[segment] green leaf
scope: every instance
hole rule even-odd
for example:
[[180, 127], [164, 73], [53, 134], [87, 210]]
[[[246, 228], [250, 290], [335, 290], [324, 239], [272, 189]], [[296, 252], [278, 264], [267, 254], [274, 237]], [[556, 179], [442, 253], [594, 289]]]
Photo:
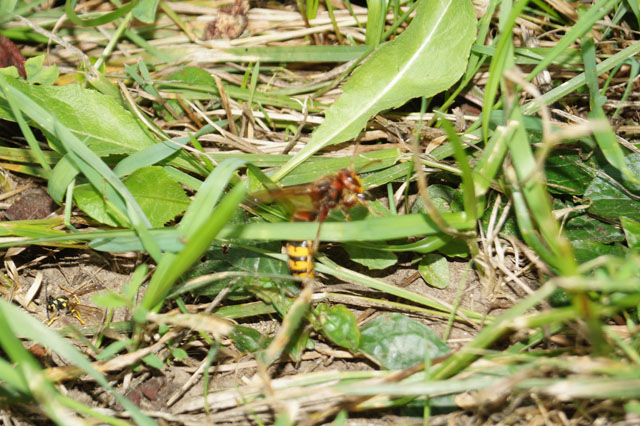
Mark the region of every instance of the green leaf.
[[[138, 169], [123, 181], [134, 197], [153, 226], [158, 227], [171, 220], [186, 209], [190, 201], [181, 186], [171, 179], [162, 167], [151, 166]], [[74, 198], [79, 208], [96, 220], [102, 223], [113, 226], [125, 226], [106, 205], [102, 194], [89, 184], [77, 186], [74, 192]]]
[[442, 247], [438, 249], [438, 252], [448, 257], [467, 258], [470, 254], [469, 247], [463, 240], [458, 238], [454, 238], [449, 241]]
[[158, 6], [159, 0], [140, 0], [138, 4], [134, 7], [133, 12], [134, 16], [139, 20], [145, 23], [150, 24], [155, 21], [156, 11]]
[[[427, 193], [434, 206], [439, 210], [443, 212], [452, 212], [461, 210], [458, 205], [455, 205], [455, 199], [456, 189], [449, 186], [437, 184], [427, 186]], [[411, 209], [411, 213], [426, 213], [423, 204], [422, 199], [419, 197], [413, 205]]]
[[184, 349], [175, 347], [171, 349], [171, 353], [173, 357], [177, 360], [181, 361], [187, 358], [188, 354]]
[[[77, 85], [57, 86], [33, 86], [17, 81], [9, 81], [13, 86], [35, 101], [46, 108], [49, 113], [55, 116], [56, 120], [86, 144], [93, 152], [102, 157], [114, 154], [126, 154], [136, 152], [156, 142], [139, 126], [138, 122], [134, 117], [112, 98], [92, 90], [84, 89]], [[12, 120], [12, 115], [5, 101], [0, 98], [0, 118]]]
[[163, 369], [164, 365], [163, 361], [156, 355], [154, 354], [150, 354], [145, 356], [142, 360], [143, 362], [151, 367], [156, 369], [161, 370]]
[[318, 127], [305, 147], [273, 177], [278, 180], [318, 150], [328, 145], [340, 143], [357, 136], [371, 117], [382, 110], [400, 106], [412, 98], [423, 96], [430, 97], [450, 87], [458, 80], [465, 70], [471, 46], [475, 38], [476, 31], [475, 14], [471, 2], [456, 0], [422, 0], [416, 10], [416, 15], [403, 34], [394, 40], [381, 46], [353, 75], [344, 87], [344, 94], [326, 111], [324, 123]]
[[630, 219], [626, 217], [621, 217], [620, 220], [626, 237], [627, 243], [630, 248], [640, 248], [640, 222]]
[[115, 341], [110, 344], [99, 353], [96, 359], [100, 361], [102, 360], [106, 360], [114, 358], [118, 353], [126, 349], [130, 345], [132, 344], [132, 340], [128, 339], [121, 340]]
[[50, 85], [54, 84], [58, 77], [59, 71], [55, 64], [45, 68], [43, 67], [45, 56], [43, 55], [38, 56], [27, 59], [25, 63], [25, 69], [27, 76], [27, 81], [31, 84], [37, 84]]
[[323, 303], [318, 305], [315, 311], [324, 335], [337, 345], [346, 348], [352, 352], [357, 352], [360, 342], [360, 332], [357, 325], [357, 321], [355, 315], [343, 305], [337, 305], [330, 307]]
[[587, 240], [576, 240], [571, 242], [575, 257], [579, 263], [583, 263], [603, 255], [624, 256], [626, 248], [620, 244], [603, 244], [595, 241]]
[[558, 193], [579, 194], [583, 194], [589, 185], [594, 175], [585, 165], [578, 152], [569, 150], [558, 150], [553, 153], [553, 155], [547, 158], [545, 166], [546, 175], [549, 191]]
[[351, 260], [364, 266], [370, 269], [384, 269], [395, 264], [398, 260], [396, 255], [394, 253], [367, 247], [363, 247], [350, 244], [345, 244], [344, 247], [348, 254]]
[[401, 314], [394, 313], [382, 315], [368, 323], [361, 331], [360, 350], [377, 360], [386, 369], [395, 370], [407, 368], [425, 360], [425, 355], [428, 354], [430, 360], [447, 355], [450, 351], [448, 347], [430, 328], [411, 319]]
[[565, 234], [570, 240], [588, 240], [605, 244], [615, 242], [620, 242], [625, 240], [623, 232], [617, 227], [611, 224], [604, 222], [586, 214], [581, 214], [566, 221], [564, 228]]
[[159, 227], [175, 217], [186, 209], [190, 201], [181, 186], [171, 179], [162, 167], [154, 166], [140, 168], [124, 180], [125, 185], [129, 188], [132, 194], [138, 202], [154, 227]]
[[424, 256], [418, 266], [418, 270], [423, 279], [431, 286], [441, 289], [447, 288], [450, 283], [450, 277], [448, 261], [443, 255], [432, 253]]
[[266, 349], [271, 340], [262, 335], [259, 331], [251, 327], [235, 326], [229, 337], [240, 352], [247, 352], [254, 353], [260, 350]]
[[[640, 201], [637, 194], [640, 194], [640, 187], [626, 180], [617, 169], [610, 165], [606, 165], [602, 171], [607, 175], [598, 174], [593, 180], [585, 192], [584, 196], [592, 200], [592, 204], [588, 211], [593, 214], [607, 218], [612, 218], [616, 219], [622, 216], [625, 216], [635, 220], [640, 220]], [[640, 154], [633, 153], [627, 156], [625, 160], [627, 167], [636, 177], [640, 176]]]

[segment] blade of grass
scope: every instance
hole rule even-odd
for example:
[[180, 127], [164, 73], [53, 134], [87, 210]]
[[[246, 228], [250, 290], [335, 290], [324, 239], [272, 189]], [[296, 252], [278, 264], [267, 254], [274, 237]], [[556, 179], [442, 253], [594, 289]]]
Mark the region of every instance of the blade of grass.
[[[575, 91], [581, 87], [586, 83], [586, 78], [585, 73], [581, 73], [570, 80], [542, 95], [540, 100], [549, 105], [563, 98], [567, 95]], [[633, 58], [640, 53], [640, 41], [635, 42], [601, 62], [596, 67], [596, 71], [597, 75], [601, 75], [612, 69], [629, 58]], [[532, 115], [540, 108], [538, 100], [531, 100], [522, 107], [522, 113], [526, 115]]]
[[[224, 188], [217, 179], [224, 175], [223, 184], [229, 181], [235, 170], [243, 163], [230, 161], [226, 164], [219, 166], [207, 179], [186, 213], [180, 226], [180, 230], [187, 239], [184, 249], [176, 254], [166, 252], [152, 278], [142, 301], [142, 305], [146, 310], [158, 309], [174, 283], [184, 272], [200, 258], [237, 208], [238, 204], [243, 200], [246, 194], [246, 187], [241, 183], [235, 186], [212, 212], [212, 204], [216, 202]], [[215, 189], [212, 194], [207, 194], [207, 188]]]
[[[70, 363], [82, 369], [115, 398], [130, 414], [137, 424], [144, 425], [156, 425], [153, 421], [142, 413], [132, 402], [115, 391], [107, 381], [77, 349], [54, 331], [39, 322], [34, 318], [4, 300], [0, 300], [0, 316], [7, 321], [2, 327], [3, 330], [12, 330], [14, 335], [29, 339], [52, 349]], [[43, 378], [35, 383], [48, 383]], [[5, 337], [12, 333], [2, 333]], [[38, 366], [34, 359], [32, 364]]]

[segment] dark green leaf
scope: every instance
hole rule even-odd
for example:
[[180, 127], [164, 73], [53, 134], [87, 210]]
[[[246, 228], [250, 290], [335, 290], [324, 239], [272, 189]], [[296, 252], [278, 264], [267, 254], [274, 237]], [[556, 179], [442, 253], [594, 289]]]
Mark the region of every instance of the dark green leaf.
[[425, 360], [426, 353], [432, 359], [447, 355], [450, 351], [448, 347], [430, 328], [411, 319], [401, 314], [386, 314], [369, 322], [361, 331], [360, 349], [378, 361], [384, 368], [392, 370], [407, 368]]
[[620, 244], [603, 244], [595, 241], [585, 240], [576, 240], [571, 242], [575, 256], [579, 263], [583, 263], [603, 255], [624, 256], [625, 252], [625, 247]]
[[[454, 199], [456, 190], [452, 187], [438, 184], [428, 185], [427, 192], [431, 201], [439, 211], [452, 212], [453, 210]], [[418, 198], [411, 208], [411, 213], [423, 213], [425, 212], [421, 198]]]
[[[592, 199], [592, 204], [588, 212], [600, 216], [617, 219], [623, 215], [636, 220], [640, 220], [640, 199], [637, 194], [640, 194], [640, 188], [627, 180], [616, 169], [608, 165], [603, 168], [603, 172], [607, 175], [599, 174], [595, 177], [585, 192], [585, 197]], [[640, 177], [640, 154], [629, 154], [625, 159], [628, 168], [637, 178]]]
[[330, 307], [324, 303], [317, 306], [315, 313], [322, 328], [323, 334], [333, 342], [338, 345], [348, 349], [352, 352], [357, 352], [360, 341], [360, 332], [358, 328], [355, 315], [343, 305], [337, 305]]
[[626, 217], [621, 217], [620, 220], [626, 237], [627, 243], [630, 248], [640, 248], [640, 222], [630, 219]]
[[611, 224], [607, 223], [585, 214], [582, 214], [568, 219], [565, 224], [564, 229], [566, 236], [571, 240], [588, 240], [606, 244], [614, 242], [624, 241], [624, 234], [619, 228]]
[[586, 167], [578, 152], [567, 150], [560, 150], [555, 152], [552, 156], [548, 157], [545, 166], [548, 187], [551, 192], [574, 194], [583, 194], [593, 178], [594, 173]]
[[[171, 179], [162, 167], [154, 166], [148, 166], [137, 170], [123, 181], [125, 185], [134, 197], [153, 226], [159, 227], [175, 217], [186, 209], [190, 201], [181, 186]], [[96, 220], [111, 226], [123, 225], [109, 209], [102, 194], [89, 184], [77, 186], [74, 192], [74, 200], [83, 211]]]
[[442, 247], [438, 249], [438, 252], [447, 256], [448, 257], [454, 257], [465, 258], [469, 256], [469, 249], [467, 244], [463, 240], [455, 238], [449, 241]]

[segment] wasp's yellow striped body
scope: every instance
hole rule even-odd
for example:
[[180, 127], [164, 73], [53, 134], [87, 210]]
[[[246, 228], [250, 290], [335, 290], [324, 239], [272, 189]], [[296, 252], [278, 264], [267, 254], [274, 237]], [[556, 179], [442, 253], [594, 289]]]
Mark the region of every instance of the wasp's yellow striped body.
[[291, 274], [296, 277], [301, 278], [314, 278], [314, 262], [312, 250], [313, 241], [307, 240], [303, 241], [288, 241], [286, 244], [286, 250], [288, 258], [288, 266]]

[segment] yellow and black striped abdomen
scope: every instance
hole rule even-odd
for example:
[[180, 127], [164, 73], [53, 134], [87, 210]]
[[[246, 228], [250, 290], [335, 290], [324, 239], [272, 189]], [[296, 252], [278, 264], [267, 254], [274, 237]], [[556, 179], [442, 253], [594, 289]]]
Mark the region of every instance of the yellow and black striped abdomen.
[[296, 277], [303, 278], [314, 278], [314, 262], [312, 250], [313, 242], [308, 240], [304, 241], [288, 241], [286, 244], [286, 249], [288, 257], [288, 266], [291, 274]]

